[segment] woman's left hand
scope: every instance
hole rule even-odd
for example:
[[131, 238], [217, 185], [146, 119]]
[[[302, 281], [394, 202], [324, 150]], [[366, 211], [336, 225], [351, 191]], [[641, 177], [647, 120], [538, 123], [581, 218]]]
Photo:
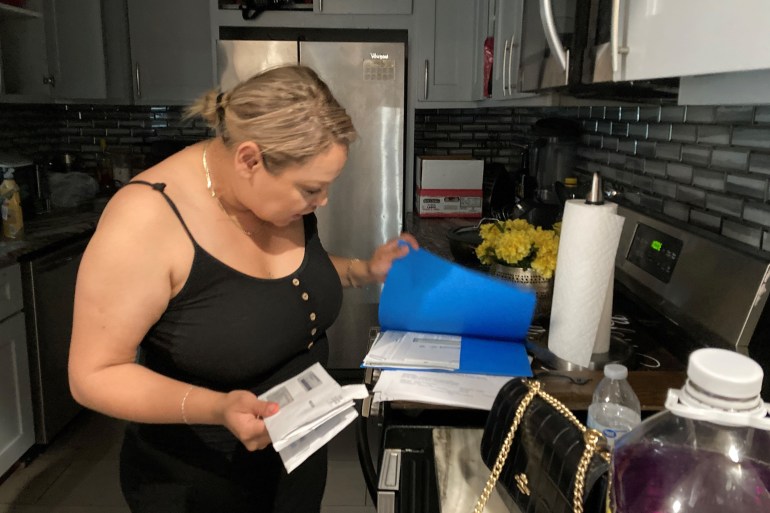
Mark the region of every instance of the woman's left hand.
[[[392, 265], [393, 261], [406, 255], [410, 250], [409, 246], [415, 249], [419, 249], [419, 245], [416, 239], [410, 234], [406, 233], [402, 233], [397, 239], [394, 239], [378, 247], [374, 252], [368, 263], [368, 269], [373, 280], [380, 283], [384, 281]], [[407, 242], [408, 246], [399, 243], [401, 241]]]

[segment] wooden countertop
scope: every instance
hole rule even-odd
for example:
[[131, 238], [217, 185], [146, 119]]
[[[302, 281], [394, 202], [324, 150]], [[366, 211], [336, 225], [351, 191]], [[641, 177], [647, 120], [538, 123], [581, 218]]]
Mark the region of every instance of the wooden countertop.
[[[593, 391], [603, 376], [602, 371], [552, 371], [551, 375], [547, 374], [538, 378], [544, 385], [544, 390], [555, 397], [571, 410], [576, 411], [586, 411], [591, 402]], [[686, 371], [666, 371], [645, 370], [641, 371], [629, 371], [628, 381], [639, 398], [642, 411], [651, 412], [663, 410], [668, 389], [682, 387], [686, 379]], [[409, 401], [395, 401], [390, 403], [392, 409], [404, 410], [425, 409], [458, 409], [450, 407]], [[588, 378], [589, 381], [581, 385], [577, 385], [557, 375], [566, 375], [577, 378]]]

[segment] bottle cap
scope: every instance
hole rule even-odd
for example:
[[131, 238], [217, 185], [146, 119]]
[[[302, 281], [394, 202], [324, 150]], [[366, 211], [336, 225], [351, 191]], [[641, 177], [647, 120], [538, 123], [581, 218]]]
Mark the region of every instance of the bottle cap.
[[628, 369], [624, 365], [620, 364], [608, 364], [604, 366], [604, 375], [609, 378], [615, 380], [626, 379], [628, 375]]
[[707, 393], [726, 398], [740, 400], [753, 399], [761, 392], [763, 377], [763, 371], [760, 365], [749, 357], [730, 350], [711, 348], [695, 350], [689, 357], [687, 372], [688, 378], [693, 384]]
[[575, 177], [566, 177], [564, 180], [564, 185], [569, 186], [577, 186], [577, 178]]
[[729, 426], [749, 426], [770, 431], [770, 405], [762, 401], [760, 394], [763, 377], [763, 372], [760, 365], [747, 356], [729, 350], [714, 348], [697, 349], [690, 354], [687, 371], [688, 378], [682, 390], [669, 390], [665, 405], [667, 409], [679, 416], [700, 420], [706, 420]]

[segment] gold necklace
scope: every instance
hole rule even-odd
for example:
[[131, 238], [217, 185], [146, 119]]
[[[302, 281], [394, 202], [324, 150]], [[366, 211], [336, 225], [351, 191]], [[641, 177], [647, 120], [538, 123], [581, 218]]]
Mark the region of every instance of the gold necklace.
[[227, 211], [213, 188], [209, 168], [207, 162], [207, 156], [208, 142], [203, 150], [202, 159], [203, 167], [205, 172], [207, 188], [212, 198], [214, 198], [219, 207], [228, 219], [230, 219], [236, 227], [250, 238], [253, 236], [253, 232], [246, 230], [241, 224], [236, 217], [230, 215]]

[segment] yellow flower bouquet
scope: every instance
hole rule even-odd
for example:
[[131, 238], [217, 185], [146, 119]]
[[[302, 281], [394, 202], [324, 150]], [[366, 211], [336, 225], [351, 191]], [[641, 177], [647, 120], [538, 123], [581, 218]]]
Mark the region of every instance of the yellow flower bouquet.
[[559, 232], [561, 223], [556, 223], [552, 229], [544, 229], [534, 226], [523, 219], [516, 219], [482, 224], [479, 231], [483, 242], [476, 248], [476, 254], [482, 264], [489, 265], [496, 263], [514, 267], [530, 268], [540, 274], [543, 278], [550, 279], [555, 271], [559, 241]]

